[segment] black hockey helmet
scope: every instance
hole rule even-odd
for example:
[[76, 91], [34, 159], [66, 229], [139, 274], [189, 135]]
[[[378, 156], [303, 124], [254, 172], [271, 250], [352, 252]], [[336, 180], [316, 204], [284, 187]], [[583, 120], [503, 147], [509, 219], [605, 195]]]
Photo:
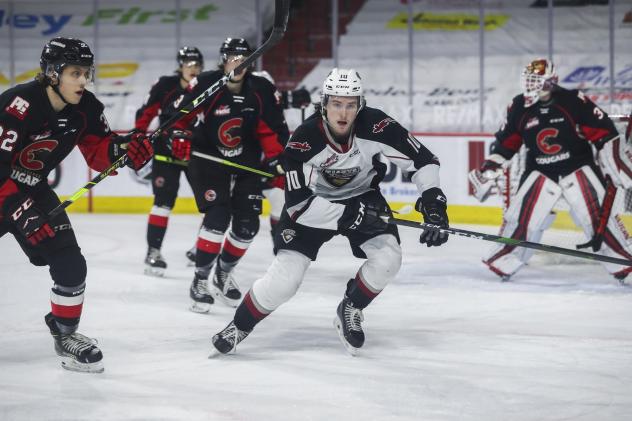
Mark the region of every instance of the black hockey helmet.
[[199, 49], [195, 47], [184, 46], [179, 49], [177, 56], [177, 61], [180, 67], [189, 62], [198, 62], [203, 68], [204, 62], [203, 55]]
[[242, 38], [226, 38], [222, 44], [220, 48], [220, 64], [225, 64], [229, 55], [239, 55], [248, 56], [253, 52], [246, 40]]
[[94, 56], [88, 45], [79, 39], [60, 37], [56, 37], [47, 42], [44, 47], [40, 59], [40, 68], [45, 75], [58, 77], [62, 72], [64, 67], [69, 64], [90, 67], [94, 70]]

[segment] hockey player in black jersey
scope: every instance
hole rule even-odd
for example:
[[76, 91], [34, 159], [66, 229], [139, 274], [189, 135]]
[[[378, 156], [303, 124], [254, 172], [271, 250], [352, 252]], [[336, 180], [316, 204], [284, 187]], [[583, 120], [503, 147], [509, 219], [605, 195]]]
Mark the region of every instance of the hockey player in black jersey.
[[[484, 191], [498, 174], [504, 162], [510, 159], [524, 145], [526, 149], [526, 168], [517, 192], [504, 216], [500, 235], [538, 243], [544, 230], [553, 222], [554, 216], [551, 212], [558, 199], [563, 197], [569, 205], [574, 220], [583, 230], [588, 240], [593, 237], [603, 215], [602, 208], [606, 191], [606, 184], [592, 149], [600, 150], [607, 143], [619, 137], [617, 131], [609, 116], [580, 91], [565, 89], [557, 85], [557, 77], [553, 63], [545, 59], [535, 59], [524, 68], [521, 81], [523, 92], [515, 97], [508, 109], [505, 123], [498, 132], [490, 154], [479, 169], [469, 174], [479, 198], [484, 198]], [[532, 256], [534, 250], [507, 245], [499, 247], [483, 260], [490, 270], [505, 280], [517, 272]], [[617, 216], [612, 212], [603, 233], [603, 241], [594, 250], [606, 255], [632, 259], [632, 251], [626, 241], [627, 235], [623, 226], [617, 223]], [[623, 280], [632, 269], [604, 262], [604, 267], [619, 280]]]
[[51, 291], [51, 311], [45, 318], [63, 367], [70, 370], [96, 372], [103, 371], [102, 354], [95, 341], [77, 332], [82, 309], [87, 269], [66, 211], [49, 219], [48, 213], [60, 204], [60, 200], [48, 184], [47, 175], [77, 146], [92, 169], [100, 172], [126, 153], [130, 167], [138, 169], [151, 159], [153, 152], [151, 144], [145, 136], [137, 133], [126, 136], [118, 136], [111, 132], [103, 113], [104, 107], [86, 87], [94, 76], [94, 60], [90, 47], [80, 40], [68, 38], [54, 38], [45, 45], [40, 60], [41, 72], [34, 81], [15, 86], [0, 95], [0, 236], [9, 233], [13, 235], [32, 264], [38, 266], [48, 266], [54, 284]]
[[[209, 101], [202, 105], [176, 124], [176, 128], [193, 130], [193, 138], [189, 174], [198, 210], [204, 214], [196, 245], [194, 278], [190, 288], [190, 296], [193, 301], [191, 311], [208, 312], [215, 297], [229, 305], [236, 306], [241, 298], [241, 293], [232, 275], [233, 270], [250, 245], [258, 231], [262, 202], [261, 176], [204, 159], [203, 155], [224, 159], [250, 167], [260, 167], [262, 153], [269, 162], [281, 153], [289, 135], [280, 101], [280, 95], [269, 81], [262, 77], [253, 76], [248, 68], [236, 75]], [[220, 48], [219, 70], [203, 72], [189, 84], [188, 91], [181, 103], [186, 103], [237, 67], [252, 52], [247, 42], [240, 38], [227, 38]], [[214, 265], [212, 284], [208, 286], [208, 278]], [[276, 172], [275, 166], [265, 164], [266, 170]], [[277, 177], [277, 183], [282, 186], [283, 178]]]
[[[148, 248], [145, 260], [147, 274], [162, 276], [167, 265], [160, 252], [167, 227], [170, 214], [175, 204], [178, 192], [182, 172], [188, 177], [187, 164], [190, 159], [191, 144], [190, 135], [185, 131], [175, 129], [161, 136], [154, 144], [155, 152], [151, 176], [154, 202], [149, 215], [147, 231], [147, 240]], [[189, 82], [199, 75], [204, 65], [203, 56], [198, 48], [184, 46], [177, 53], [178, 68], [174, 75], [163, 76], [153, 85], [146, 101], [136, 114], [135, 128], [142, 133], [146, 132], [153, 119], [158, 115], [160, 124], [172, 117], [176, 110], [173, 106], [174, 101], [182, 95]]]
[[[316, 259], [320, 247], [336, 235], [346, 236], [354, 256], [366, 259], [355, 275], [347, 282], [346, 291], [337, 309], [334, 323], [344, 347], [354, 356], [363, 345], [362, 312], [396, 275], [401, 265], [401, 252], [397, 227], [386, 223], [384, 217], [392, 213], [378, 187], [387, 169], [382, 159], [390, 160], [403, 171], [410, 172], [421, 196], [415, 205], [428, 223], [447, 228], [446, 198], [439, 186], [439, 161], [419, 140], [382, 111], [365, 106], [362, 83], [357, 71], [334, 68], [324, 82], [320, 110], [298, 127], [285, 147], [282, 157], [286, 180], [286, 204], [274, 238], [277, 255], [264, 276], [256, 281], [237, 309], [233, 321], [212, 339], [214, 353], [228, 353], [254, 329], [255, 325], [295, 294], [311, 261]], [[447, 241], [447, 236], [435, 229], [422, 232], [420, 242], [437, 247]]]

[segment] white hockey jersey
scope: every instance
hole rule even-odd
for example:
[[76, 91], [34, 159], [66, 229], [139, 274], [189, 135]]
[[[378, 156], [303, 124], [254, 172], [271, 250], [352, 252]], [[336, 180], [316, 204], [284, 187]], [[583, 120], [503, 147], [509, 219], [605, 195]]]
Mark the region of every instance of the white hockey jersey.
[[293, 220], [300, 224], [316, 228], [336, 230], [345, 206], [336, 202], [360, 195], [370, 190], [378, 190], [387, 168], [384, 159], [393, 162], [403, 171], [413, 173], [412, 180], [416, 185], [420, 194], [430, 188], [439, 187], [439, 161], [424, 145], [398, 123], [380, 110], [364, 107], [355, 120], [352, 135], [348, 143], [343, 145], [335, 142], [322, 118], [317, 113], [298, 127], [288, 142], [282, 156], [285, 171], [286, 211]]

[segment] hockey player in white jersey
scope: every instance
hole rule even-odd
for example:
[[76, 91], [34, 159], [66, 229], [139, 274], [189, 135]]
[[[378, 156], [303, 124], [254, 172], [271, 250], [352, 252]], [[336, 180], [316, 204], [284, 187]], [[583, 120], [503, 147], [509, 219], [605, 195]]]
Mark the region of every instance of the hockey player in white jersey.
[[[361, 79], [356, 71], [334, 68], [325, 79], [319, 110], [296, 129], [281, 155], [286, 177], [286, 204], [274, 237], [276, 256], [264, 276], [256, 281], [237, 309], [234, 318], [227, 327], [213, 337], [213, 355], [230, 352], [249, 334], [258, 323], [295, 294], [311, 261], [316, 259], [320, 246], [338, 234], [347, 237], [354, 256], [366, 259], [347, 284], [346, 291], [337, 309], [334, 324], [345, 347], [354, 356], [363, 345], [365, 337], [362, 328], [363, 310], [399, 272], [402, 256], [397, 227], [386, 223], [383, 217], [392, 213], [378, 186], [387, 169], [381, 158], [391, 161], [403, 171], [410, 172], [421, 196], [415, 205], [428, 223], [447, 228], [446, 198], [439, 186], [439, 163], [437, 158], [411, 134], [398, 123], [380, 110], [366, 107]], [[447, 241], [447, 236], [435, 229], [421, 233], [420, 241], [430, 246], [439, 246]]]

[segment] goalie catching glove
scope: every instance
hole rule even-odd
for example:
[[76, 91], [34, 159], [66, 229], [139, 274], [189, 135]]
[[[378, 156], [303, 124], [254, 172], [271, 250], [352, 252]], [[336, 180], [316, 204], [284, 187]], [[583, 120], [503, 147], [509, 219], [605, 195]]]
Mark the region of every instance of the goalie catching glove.
[[506, 159], [499, 154], [492, 154], [485, 160], [479, 169], [472, 170], [468, 175], [468, 179], [472, 185], [473, 190], [473, 194], [479, 202], [484, 202], [490, 195], [494, 193], [497, 186], [496, 183], [496, 179], [502, 174], [502, 165]]
[[449, 224], [447, 212], [447, 199], [441, 189], [434, 187], [423, 192], [421, 197], [416, 201], [415, 209], [422, 214], [425, 223], [435, 226], [435, 228], [425, 228], [420, 237], [420, 243], [425, 244], [429, 247], [443, 245], [448, 239], [448, 234], [441, 232], [438, 228], [448, 228]]

